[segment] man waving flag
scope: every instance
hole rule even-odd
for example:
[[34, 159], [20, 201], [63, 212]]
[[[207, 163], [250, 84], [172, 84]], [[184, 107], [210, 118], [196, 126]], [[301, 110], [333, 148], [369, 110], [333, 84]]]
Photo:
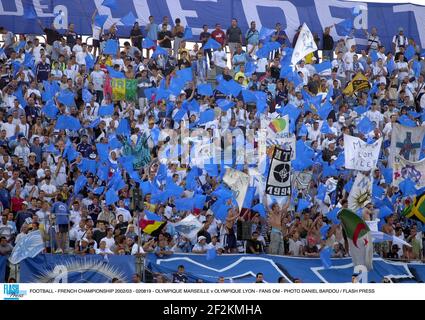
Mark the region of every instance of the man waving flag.
[[346, 209], [342, 209], [338, 215], [338, 219], [340, 219], [344, 230], [346, 235], [348, 239], [349, 246], [349, 250], [354, 266], [361, 265], [365, 265], [369, 271], [373, 268], [373, 246], [371, 234], [370, 230], [367, 224], [359, 217], [353, 212]]
[[313, 36], [311, 32], [305, 23], [304, 23], [300, 31], [300, 33], [296, 44], [293, 53], [291, 61], [292, 65], [294, 66], [307, 55], [318, 50], [317, 46], [314, 40]]

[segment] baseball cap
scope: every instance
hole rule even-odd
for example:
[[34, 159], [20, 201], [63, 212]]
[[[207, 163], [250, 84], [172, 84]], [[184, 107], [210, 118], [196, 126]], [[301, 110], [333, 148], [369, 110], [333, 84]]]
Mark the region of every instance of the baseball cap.
[[206, 237], [204, 236], [199, 236], [198, 238], [198, 242], [203, 241], [201, 240], [206, 240]]

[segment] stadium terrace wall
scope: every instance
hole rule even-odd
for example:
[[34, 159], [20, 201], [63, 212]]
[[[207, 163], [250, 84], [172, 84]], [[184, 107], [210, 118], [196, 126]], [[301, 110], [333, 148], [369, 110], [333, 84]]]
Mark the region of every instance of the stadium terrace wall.
[[[273, 28], [276, 22], [280, 22], [291, 40], [299, 26], [305, 21], [312, 31], [320, 34], [324, 27], [339, 23], [350, 16], [353, 8], [361, 8], [361, 13], [354, 21], [355, 35], [358, 45], [367, 45], [363, 29], [369, 29], [373, 26], [378, 26], [379, 34], [386, 47], [390, 49], [392, 37], [397, 33], [399, 27], [403, 27], [407, 36], [414, 38], [417, 43], [425, 48], [425, 6], [421, 6], [409, 4], [386, 4], [350, 2], [335, 0], [291, 0], [287, 1], [273, 0], [120, 0], [116, 11], [102, 5], [103, 0], [0, 0], [0, 24], [13, 32], [31, 34], [43, 32], [36, 26], [35, 19], [40, 19], [45, 25], [54, 22], [58, 29], [65, 29], [70, 22], [74, 23], [76, 32], [86, 35], [92, 35], [91, 18], [96, 8], [101, 15], [109, 15], [105, 28], [117, 22], [119, 36], [128, 36], [131, 27], [124, 27], [120, 19], [132, 11], [141, 25], [146, 25], [149, 16], [154, 15], [157, 23], [161, 22], [163, 16], [169, 16], [171, 22], [180, 17], [183, 25], [191, 27], [195, 41], [206, 23], [212, 29], [217, 22], [224, 28], [228, 27], [233, 17], [237, 18], [242, 29], [247, 31], [250, 21], [256, 21], [258, 30], [262, 26]], [[337, 39], [341, 37], [342, 30], [338, 28], [332, 28], [332, 36]]]

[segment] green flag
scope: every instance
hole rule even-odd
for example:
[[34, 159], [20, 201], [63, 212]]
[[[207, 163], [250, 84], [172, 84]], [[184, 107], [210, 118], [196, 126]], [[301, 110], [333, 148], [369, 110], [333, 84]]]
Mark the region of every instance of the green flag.
[[346, 235], [348, 239], [349, 247], [350, 254], [352, 258], [354, 266], [359, 265], [364, 265], [370, 271], [373, 267], [373, 245], [370, 230], [367, 224], [359, 217], [353, 212], [347, 209], [342, 209], [338, 215], [338, 219], [340, 219], [344, 230]]

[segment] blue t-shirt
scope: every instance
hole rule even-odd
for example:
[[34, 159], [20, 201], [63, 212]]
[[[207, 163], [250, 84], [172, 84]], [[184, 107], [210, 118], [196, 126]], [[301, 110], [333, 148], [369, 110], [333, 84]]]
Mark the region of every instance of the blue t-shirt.
[[63, 224], [68, 224], [69, 222], [69, 211], [66, 205], [62, 202], [55, 202], [53, 205], [52, 209], [52, 213], [56, 215], [56, 224], [60, 225]]

